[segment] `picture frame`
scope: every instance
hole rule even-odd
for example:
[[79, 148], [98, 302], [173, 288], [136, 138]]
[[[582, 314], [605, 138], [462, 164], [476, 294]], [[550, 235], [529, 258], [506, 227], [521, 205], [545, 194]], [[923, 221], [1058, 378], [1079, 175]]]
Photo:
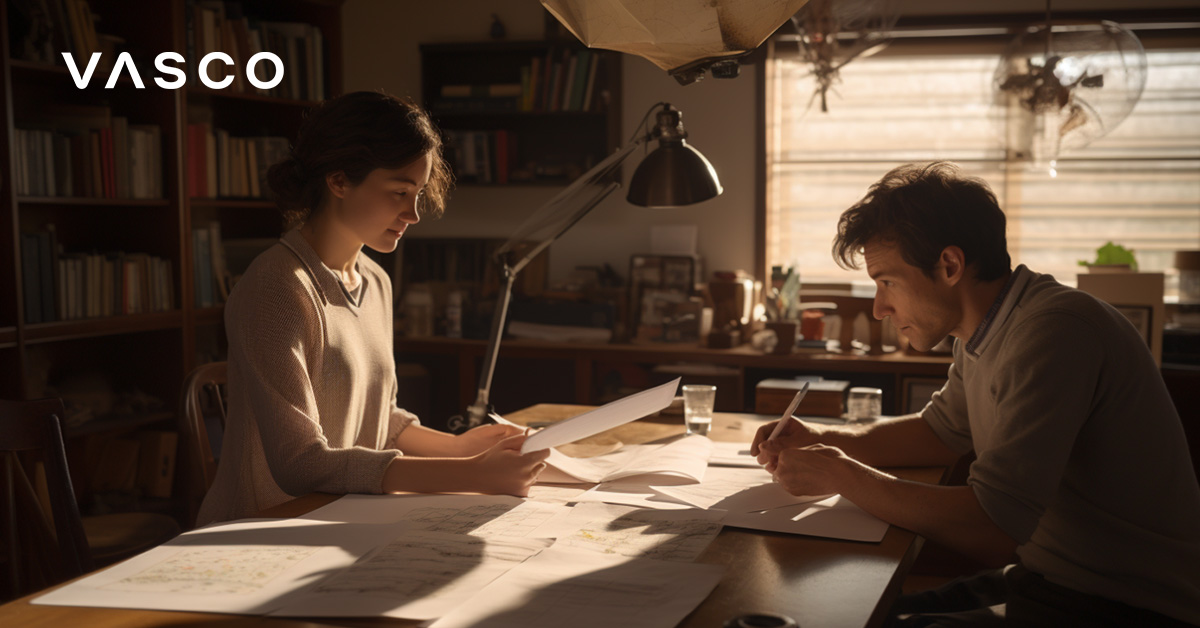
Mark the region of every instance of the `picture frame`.
[[1153, 347], [1151, 330], [1153, 329], [1154, 317], [1154, 307], [1147, 305], [1124, 305], [1112, 304], [1115, 309], [1128, 319], [1146, 343], [1148, 347]]
[[899, 408], [900, 414], [912, 414], [921, 412], [931, 399], [933, 395], [945, 386], [947, 379], [936, 377], [906, 377], [902, 379], [901, 390], [901, 402]]
[[694, 293], [697, 262], [695, 256], [683, 256], [636, 254], [630, 257], [629, 282], [629, 311], [626, 318], [627, 327], [633, 336], [641, 337], [640, 330], [644, 316], [644, 312], [648, 311], [653, 318], [654, 306], [643, 301], [647, 295], [658, 301], [684, 301]]

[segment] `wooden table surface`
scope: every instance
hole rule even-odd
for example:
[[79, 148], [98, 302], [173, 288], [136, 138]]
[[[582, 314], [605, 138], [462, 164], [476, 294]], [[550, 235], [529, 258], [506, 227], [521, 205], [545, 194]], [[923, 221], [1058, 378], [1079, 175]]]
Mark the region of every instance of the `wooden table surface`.
[[[751, 612], [773, 612], [793, 617], [802, 628], [880, 626], [899, 589], [905, 573], [921, 547], [921, 538], [910, 532], [891, 526], [880, 543], [865, 543], [729, 528], [725, 528], [697, 560], [726, 566], [724, 578], [702, 604], [679, 625], [686, 628], [719, 627], [730, 617]], [[37, 593], [0, 606], [0, 626], [79, 626], [98, 627], [202, 626], [219, 624], [223, 626], [404, 626], [418, 623], [391, 619], [322, 619], [318, 621], [196, 613], [31, 605], [30, 601]], [[610, 451], [624, 444], [644, 443], [683, 432], [681, 416], [664, 416], [640, 420], [561, 448], [570, 455], [589, 456]], [[710, 438], [720, 441], [749, 442], [760, 423], [771, 418], [760, 415], [717, 413]], [[568, 418], [590, 409], [585, 406], [541, 404], [507, 416], [519, 424]], [[311, 494], [259, 513], [265, 517], [295, 517], [336, 500], [337, 495]], [[940, 468], [888, 469], [900, 478], [929, 483], [941, 482], [945, 470]]]

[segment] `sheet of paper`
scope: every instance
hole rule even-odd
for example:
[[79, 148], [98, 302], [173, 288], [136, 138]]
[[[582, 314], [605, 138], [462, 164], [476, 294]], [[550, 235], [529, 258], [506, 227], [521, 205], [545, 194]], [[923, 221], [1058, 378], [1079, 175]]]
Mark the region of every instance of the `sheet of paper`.
[[396, 539], [366, 556], [348, 568], [326, 579], [272, 614], [286, 616], [343, 617], [386, 617], [427, 620], [441, 617], [465, 602], [490, 582], [550, 545], [552, 540], [503, 537], [482, 538], [478, 536], [407, 530]]
[[594, 502], [634, 506], [644, 508], [663, 510], [684, 510], [694, 508], [695, 506], [659, 493], [648, 485], [616, 482], [601, 484], [585, 492], [577, 498], [577, 503]]
[[722, 527], [721, 520], [725, 513], [721, 511], [692, 509], [686, 510], [650, 510], [627, 506], [598, 503], [580, 503], [567, 512], [558, 516], [544, 524], [533, 535], [539, 537], [557, 539], [554, 546], [589, 550], [605, 554], [618, 554], [622, 556], [663, 560], [691, 561], [701, 554], [717, 535]]
[[522, 446], [521, 452], [525, 453], [558, 446], [576, 441], [641, 418], [664, 409], [671, 403], [680, 382], [680, 377], [675, 380], [612, 402], [575, 417], [557, 422], [529, 436]]
[[653, 491], [699, 508], [713, 508], [733, 512], [753, 512], [777, 508], [789, 505], [817, 501], [831, 496], [794, 496], [774, 481], [772, 475], [763, 469], [714, 467], [708, 470], [702, 482], [696, 484], [672, 486], [653, 486]]
[[559, 483], [600, 483], [638, 476], [656, 476], [652, 479], [658, 484], [690, 483], [702, 480], [707, 469], [707, 462], [713, 441], [698, 435], [689, 435], [676, 438], [664, 444], [627, 445], [616, 452], [588, 458], [574, 458], [552, 449], [547, 460], [548, 467], [539, 477], [539, 481]]
[[756, 468], [762, 467], [750, 453], [750, 443], [742, 443], [714, 441], [709, 460], [709, 466], [722, 466]]
[[110, 568], [34, 599], [33, 604], [250, 614], [264, 614], [279, 607], [291, 596], [354, 562], [360, 556], [391, 539], [397, 533], [391, 526], [333, 523], [296, 519], [278, 520], [244, 520], [195, 530]]
[[545, 484], [536, 484], [530, 487], [526, 500], [533, 501], [551, 503], [570, 503], [576, 501], [587, 489], [575, 487], [556, 486]]
[[309, 519], [358, 523], [401, 524], [407, 528], [481, 536], [527, 536], [540, 525], [558, 514], [571, 509], [562, 501], [531, 501], [511, 496], [465, 495], [347, 495], [302, 517]]
[[711, 593], [722, 577], [723, 567], [716, 565], [638, 559], [551, 547], [498, 578], [465, 603], [432, 624], [430, 628], [559, 628], [565, 626], [576, 628], [656, 628], [676, 625]]
[[880, 542], [889, 527], [887, 523], [871, 515], [840, 495], [836, 495], [816, 502], [791, 506], [754, 513], [728, 513], [723, 521], [727, 526], [868, 542]]

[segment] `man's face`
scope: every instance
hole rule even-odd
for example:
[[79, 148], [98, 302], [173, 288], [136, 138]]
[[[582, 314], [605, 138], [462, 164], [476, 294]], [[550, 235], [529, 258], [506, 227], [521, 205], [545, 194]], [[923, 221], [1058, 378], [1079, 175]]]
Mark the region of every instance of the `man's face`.
[[927, 351], [947, 337], [963, 317], [952, 287], [945, 279], [940, 262], [932, 279], [918, 268], [907, 263], [902, 257], [899, 249], [890, 243], [873, 239], [864, 248], [864, 259], [870, 276], [877, 286], [873, 314], [879, 320], [889, 316], [896, 329], [909, 339], [913, 347], [921, 351]]

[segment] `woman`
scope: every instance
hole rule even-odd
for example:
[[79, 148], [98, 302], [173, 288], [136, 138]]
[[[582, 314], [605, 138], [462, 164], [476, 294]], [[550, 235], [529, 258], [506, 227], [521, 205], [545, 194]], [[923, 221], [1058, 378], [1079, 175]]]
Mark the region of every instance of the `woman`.
[[421, 426], [416, 416], [395, 406], [397, 387], [393, 357], [392, 282], [379, 265], [360, 252], [363, 246], [390, 253], [410, 226], [442, 211], [450, 180], [438, 135], [426, 114], [415, 105], [381, 93], [357, 92], [324, 102], [305, 119], [290, 158], [269, 168], [268, 181], [292, 228], [274, 246], [255, 259], [231, 293], [224, 312], [229, 344], [228, 418], [217, 476], [201, 507], [197, 525], [245, 517], [306, 493], [471, 492], [524, 495], [543, 467], [547, 451], [519, 454], [525, 436], [516, 428], [488, 424], [455, 436]]

